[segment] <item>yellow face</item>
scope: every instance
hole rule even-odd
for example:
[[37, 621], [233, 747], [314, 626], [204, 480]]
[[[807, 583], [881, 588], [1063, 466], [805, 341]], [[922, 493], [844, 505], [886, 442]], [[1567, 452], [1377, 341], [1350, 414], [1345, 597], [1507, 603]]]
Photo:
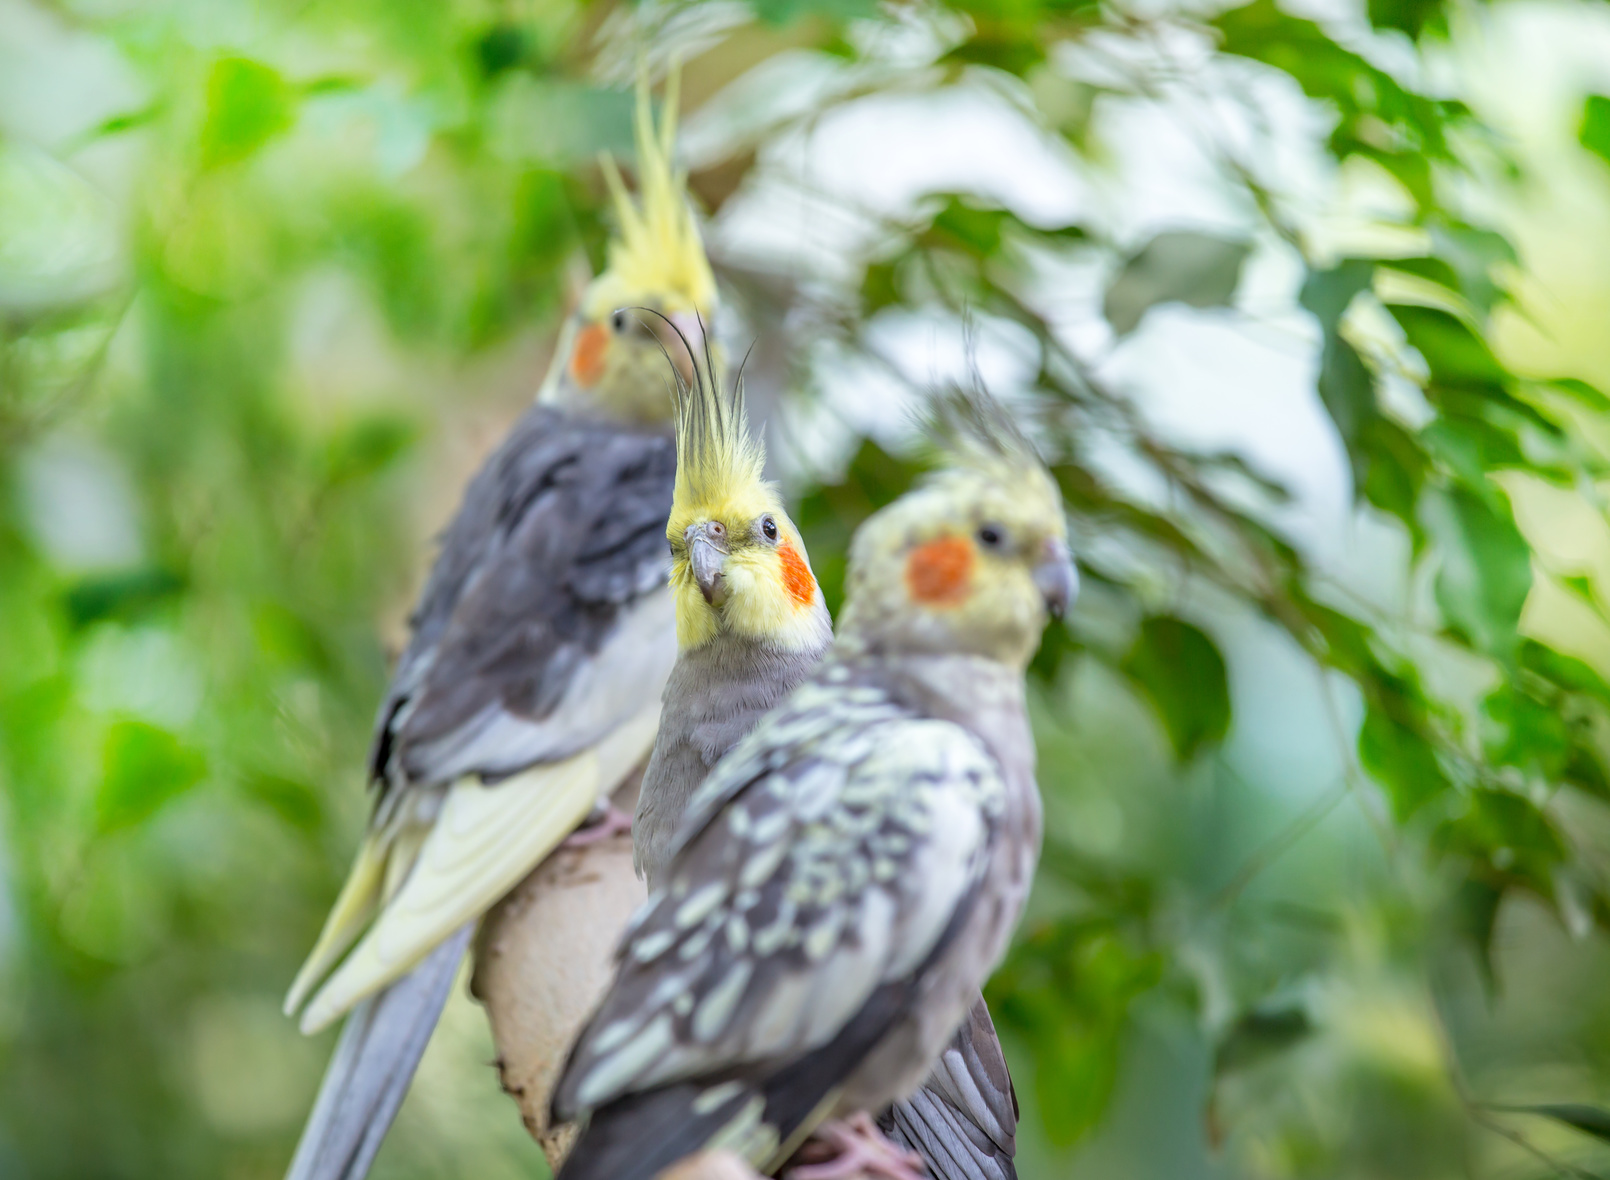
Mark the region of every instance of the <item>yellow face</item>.
[[[585, 303], [575, 316], [564, 343], [568, 349], [561, 374], [561, 394], [570, 400], [597, 406], [628, 422], [655, 423], [671, 420], [673, 412], [672, 392], [678, 371], [686, 379], [694, 364], [688, 348], [703, 349], [700, 319], [691, 313], [674, 312], [661, 319], [652, 311], [623, 308], [590, 312]], [[639, 306], [652, 308], [654, 304], [647, 302]]]
[[1018, 473], [1006, 482], [973, 471], [952, 471], [880, 512], [862, 528], [852, 559], [842, 630], [871, 636], [888, 649], [921, 652], [961, 652], [989, 657], [1019, 667], [1026, 665], [1038, 643], [1049, 613], [1062, 613], [1077, 594], [1077, 576], [1070, 561], [1060, 497], [1044, 472]]
[[802, 541], [773, 489], [764, 483], [732, 492], [716, 503], [674, 506], [667, 532], [672, 552], [671, 584], [676, 598], [678, 641], [685, 650], [699, 647], [723, 634], [764, 642], [783, 649], [801, 649], [823, 641], [828, 624], [825, 608]]

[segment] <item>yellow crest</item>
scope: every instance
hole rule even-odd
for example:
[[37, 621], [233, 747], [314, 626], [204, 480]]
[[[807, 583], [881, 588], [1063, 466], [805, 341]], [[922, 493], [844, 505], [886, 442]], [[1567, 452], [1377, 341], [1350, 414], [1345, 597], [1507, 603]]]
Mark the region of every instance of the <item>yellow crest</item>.
[[709, 318], [717, 298], [716, 284], [686, 194], [686, 173], [672, 167], [680, 77], [674, 69], [667, 80], [661, 125], [655, 128], [646, 70], [639, 73], [635, 129], [639, 199], [632, 199], [613, 160], [606, 154], [599, 159], [613, 198], [620, 230], [609, 243], [607, 268], [591, 283], [582, 307], [589, 318], [600, 319], [618, 308], [652, 302], [665, 312], [690, 310]]
[[723, 509], [752, 503], [757, 492], [769, 501], [773, 494], [764, 479], [765, 448], [750, 432], [747, 420], [741, 369], [729, 392], [723, 391], [716, 378], [713, 357], [707, 347], [703, 366], [695, 364], [692, 382], [679, 381], [675, 399], [675, 424], [678, 461], [672, 518], [673, 528], [682, 515], [694, 511], [719, 514]]

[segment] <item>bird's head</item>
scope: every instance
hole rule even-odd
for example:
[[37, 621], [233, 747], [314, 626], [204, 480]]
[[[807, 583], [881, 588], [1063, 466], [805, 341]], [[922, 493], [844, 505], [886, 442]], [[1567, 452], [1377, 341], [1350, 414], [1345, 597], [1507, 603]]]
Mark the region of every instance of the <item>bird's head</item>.
[[1041, 461], [1001, 406], [981, 391], [950, 396], [941, 405], [938, 424], [944, 433], [949, 462], [912, 491], [867, 519], [852, 542], [838, 642], [847, 649], [894, 654], [959, 652], [983, 656], [1016, 667], [1025, 667], [1038, 644], [1049, 614], [1062, 614], [1075, 599], [1079, 580], [1070, 558], [1060, 492]]
[[671, 586], [675, 595], [679, 646], [688, 651], [725, 635], [791, 650], [821, 649], [830, 637], [831, 623], [804, 546], [775, 486], [764, 478], [765, 449], [747, 429], [741, 374], [728, 393], [710, 375], [708, 359], [702, 370], [696, 366], [692, 381], [679, 382], [676, 403], [677, 476], [667, 534], [672, 554]]
[[673, 412], [665, 365], [667, 355], [686, 380], [691, 378], [695, 359], [689, 350], [704, 351], [704, 333], [717, 308], [716, 285], [687, 196], [685, 174], [673, 167], [678, 81], [674, 72], [667, 82], [661, 124], [655, 127], [646, 76], [639, 79], [635, 120], [637, 200], [629, 194], [613, 161], [605, 155], [600, 162], [612, 193], [618, 226], [608, 245], [607, 267], [589, 284], [565, 327], [546, 396], [555, 401], [601, 410], [628, 421], [664, 422]]

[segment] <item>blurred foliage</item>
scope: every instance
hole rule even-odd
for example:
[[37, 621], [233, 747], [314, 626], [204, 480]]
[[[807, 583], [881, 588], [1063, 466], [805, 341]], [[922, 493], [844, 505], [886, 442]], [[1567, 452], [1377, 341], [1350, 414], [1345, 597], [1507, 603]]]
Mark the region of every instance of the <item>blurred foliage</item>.
[[[1466, 199], [1516, 169], [1460, 98], [1425, 82], [1456, 23], [1443, 0], [1373, 0], [1350, 20], [1316, 21], [1264, 0], [1226, 9], [1011, 0], [881, 7], [854, 0], [612, 6], [564, 1], [105, 5], [0, 5], [0, 51], [68, 71], [78, 105], [52, 113], [14, 86], [0, 97], [0, 1173], [22, 1176], [277, 1176], [288, 1158], [326, 1043], [304, 1044], [277, 1014], [278, 998], [336, 890], [364, 810], [358, 772], [399, 616], [476, 451], [531, 393], [544, 340], [578, 271], [598, 264], [606, 225], [594, 153], [627, 150], [634, 58], [686, 55], [688, 92], [715, 107], [754, 70], [794, 67], [816, 79], [804, 101], [764, 103], [708, 133], [692, 181], [714, 207], [778, 181], [799, 134], [872, 98], [953, 91], [993, 96], [1080, 167], [1101, 171], [1117, 114], [1149, 103], [1188, 135], [1237, 228], [1178, 225], [1126, 239], [1099, 201], [1074, 217], [1029, 216], [989, 191], [934, 186], [898, 211], [847, 209], [869, 232], [818, 276], [717, 254], [736, 315], [780, 351], [781, 420], [807, 422], [833, 402], [834, 356], [922, 393], [886, 347], [887, 326], [918, 313], [1018, 340], [1027, 373], [1014, 395], [1065, 492], [1087, 589], [1079, 611], [1049, 632], [1031, 674], [1049, 823], [1041, 880], [1019, 941], [988, 990], [1025, 1098], [1024, 1175], [1069, 1174], [1071, 1159], [1132, 1175], [1583, 1175], [1605, 1167], [1610, 1017], [1602, 991], [1610, 910], [1610, 669], [1527, 628], [1527, 608], [1545, 582], [1598, 617], [1606, 586], [1550, 571], [1514, 512], [1515, 480], [1599, 502], [1610, 459], [1590, 441], [1610, 402], [1577, 375], [1515, 373], [1492, 344], [1520, 259]], [[1345, 451], [1359, 518], [1398, 541], [1403, 602], [1358, 595], [1280, 515], [1293, 496], [1239, 452], [1182, 446], [1072, 341], [1050, 298], [1082, 266], [1111, 349], [1176, 315], [1254, 324], [1243, 289], [1271, 259], [1296, 276], [1277, 300], [1312, 335], [1313, 389]], [[422, 1076], [377, 1175], [539, 1169], [486, 1068], [462, 1064]], [[852, 528], [916, 478], [921, 458], [877, 432], [852, 425], [832, 461], [790, 472], [813, 562], [836, 608]], [[1302, 738], [1338, 781], [1305, 802], [1248, 779], [1225, 745], [1292, 720], [1250, 711], [1236, 670], [1273, 652], [1311, 674], [1326, 716]], [[1382, 234], [1327, 239], [1265, 109], [1274, 93], [1300, 111], [1325, 193], [1361, 171], [1394, 195]], [[1610, 161], [1610, 99], [1586, 98], [1581, 146]]]

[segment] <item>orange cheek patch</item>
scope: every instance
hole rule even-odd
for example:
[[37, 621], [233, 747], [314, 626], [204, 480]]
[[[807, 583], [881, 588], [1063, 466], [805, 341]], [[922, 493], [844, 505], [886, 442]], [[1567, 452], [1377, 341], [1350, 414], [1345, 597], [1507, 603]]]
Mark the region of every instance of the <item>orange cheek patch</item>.
[[593, 324], [585, 327], [578, 333], [570, 362], [570, 371], [575, 381], [586, 388], [594, 385], [603, 375], [611, 330], [602, 325]]
[[814, 600], [816, 585], [814, 578], [805, 562], [790, 544], [784, 543], [779, 547], [778, 552], [782, 567], [785, 588], [798, 606], [806, 606]]
[[966, 600], [969, 592], [974, 559], [974, 548], [966, 539], [950, 537], [929, 542], [914, 549], [908, 557], [905, 576], [910, 597], [916, 602], [932, 606], [955, 606]]

